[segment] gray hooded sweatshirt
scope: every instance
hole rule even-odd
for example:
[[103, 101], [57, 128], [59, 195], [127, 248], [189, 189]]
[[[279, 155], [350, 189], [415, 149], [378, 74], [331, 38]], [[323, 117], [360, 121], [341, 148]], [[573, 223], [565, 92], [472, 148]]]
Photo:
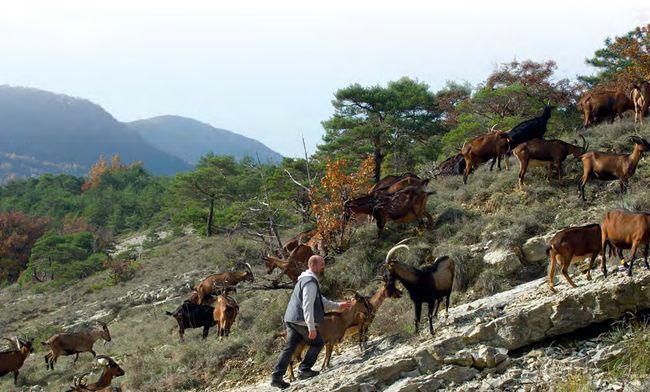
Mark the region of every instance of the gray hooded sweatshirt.
[[315, 330], [317, 325], [323, 321], [325, 313], [339, 308], [341, 306], [336, 302], [331, 301], [321, 295], [318, 277], [309, 270], [305, 270], [299, 277], [286, 310], [284, 318], [284, 322], [289, 322], [300, 325], [306, 325], [310, 331]]

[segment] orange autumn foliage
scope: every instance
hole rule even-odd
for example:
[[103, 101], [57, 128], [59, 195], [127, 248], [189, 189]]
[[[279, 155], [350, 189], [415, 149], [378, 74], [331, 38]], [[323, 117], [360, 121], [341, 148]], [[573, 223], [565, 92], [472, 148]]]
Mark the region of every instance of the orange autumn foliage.
[[350, 164], [347, 159], [327, 160], [326, 165], [326, 173], [320, 181], [320, 186], [316, 186], [311, 189], [310, 195], [312, 211], [317, 221], [317, 239], [321, 241], [324, 249], [341, 246], [342, 238], [339, 238], [343, 230], [343, 223], [342, 218], [344, 210], [344, 203], [348, 200], [367, 194], [371, 186], [371, 181], [374, 171], [374, 158], [369, 155], [361, 164], [358, 170], [350, 173], [346, 170]]
[[121, 162], [121, 158], [119, 154], [114, 154], [111, 158], [111, 162], [110, 167], [103, 154], [100, 154], [98, 161], [93, 165], [89, 171], [86, 181], [82, 184], [81, 189], [82, 192], [95, 188], [99, 185], [100, 181], [102, 175], [109, 172], [115, 172], [127, 169], [127, 166]]

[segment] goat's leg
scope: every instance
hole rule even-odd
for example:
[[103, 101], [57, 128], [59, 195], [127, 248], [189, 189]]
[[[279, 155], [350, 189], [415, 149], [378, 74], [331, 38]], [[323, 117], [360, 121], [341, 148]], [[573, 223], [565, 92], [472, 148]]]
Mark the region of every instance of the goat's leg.
[[19, 373], [19, 370], [15, 370], [13, 371], [14, 375], [14, 385], [17, 385], [17, 381]]
[[645, 244], [644, 251], [644, 262], [647, 269], [650, 269], [650, 265], [648, 262], [649, 244]]
[[568, 260], [564, 260], [562, 264], [562, 269], [561, 271], [563, 275], [570, 285], [574, 288], [578, 287], [577, 286], [572, 280], [568, 274], [568, 269], [570, 264], [571, 258], [568, 258]]
[[427, 311], [428, 311], [428, 315], [429, 329], [430, 333], [433, 337], [434, 334], [433, 329], [433, 312], [435, 307], [435, 309], [436, 314], [439, 305], [439, 301], [437, 300], [432, 301], [434, 302], [428, 302]]
[[[494, 157], [492, 160], [490, 167], [490, 169], [488, 170], [492, 171], [495, 164], [497, 160], [497, 157]], [[499, 162], [499, 170], [500, 168], [500, 160]]]
[[548, 274], [548, 284], [550, 289], [553, 293], [557, 292], [554, 287], [555, 270], [557, 261], [557, 255], [553, 249], [551, 249], [550, 264], [550, 266]]
[[601, 268], [604, 277], [607, 277], [606, 256], [607, 247], [609, 243], [606, 238], [602, 238], [601, 263]]
[[520, 161], [520, 168], [518, 176], [518, 180], [519, 188], [523, 189], [524, 182], [524, 178], [526, 173], [528, 162], [526, 159], [524, 162]]
[[446, 296], [445, 313], [445, 319], [447, 319], [449, 315], [449, 311], [448, 310], [450, 302], [450, 297], [451, 293], [450, 293]]
[[631, 277], [632, 277], [632, 273], [633, 265], [635, 260], [636, 252], [639, 243], [637, 242], [639, 241], [634, 241], [632, 245], [631, 252], [630, 262], [628, 270], [628, 276]]
[[209, 326], [204, 326], [202, 336], [203, 339], [206, 339], [208, 335], [209, 331]]
[[421, 316], [422, 302], [415, 302], [415, 334], [418, 334], [419, 332], [419, 324]]
[[76, 353], [75, 360], [74, 358], [73, 365], [76, 364], [77, 361], [79, 357], [79, 353]]
[[588, 266], [587, 274], [587, 278], [589, 281], [592, 280], [591, 275], [591, 271], [593, 267], [595, 260], [598, 254], [598, 252], [594, 252], [596, 253], [593, 253], [590, 259]]

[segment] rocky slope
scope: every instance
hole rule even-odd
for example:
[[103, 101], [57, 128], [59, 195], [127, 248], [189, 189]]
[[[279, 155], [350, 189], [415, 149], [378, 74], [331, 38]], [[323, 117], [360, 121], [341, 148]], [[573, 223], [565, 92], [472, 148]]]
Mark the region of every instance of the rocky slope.
[[[544, 279], [535, 280], [504, 292], [450, 309], [448, 320], [437, 322], [435, 336], [431, 338], [423, 333], [418, 341], [398, 346], [393, 345], [390, 338], [374, 339], [369, 350], [362, 356], [355, 347], [332, 359], [333, 367], [314, 379], [295, 383], [289, 390], [355, 392], [381, 391], [400, 392], [431, 391], [440, 389], [489, 391], [496, 390], [543, 390], [550, 382], [565, 378], [569, 369], [589, 371], [591, 387], [600, 390], [622, 390], [624, 385], [610, 382], [602, 372], [593, 370], [595, 366], [617, 355], [621, 350], [614, 344], [609, 344], [596, 337], [582, 341], [572, 350], [563, 350], [548, 343], [535, 348], [530, 345], [579, 330], [597, 323], [622, 317], [627, 312], [650, 308], [650, 271], [638, 268], [632, 278], [621, 272], [615, 272], [606, 279], [598, 272], [593, 273], [596, 277], [591, 283], [581, 276], [576, 279], [579, 288], [572, 289], [561, 279], [557, 294], [551, 294]], [[226, 389], [226, 385], [220, 385], [211, 390], [238, 392], [254, 390], [261, 392], [276, 390], [268, 385], [268, 378], [255, 385], [247, 385]], [[627, 390], [642, 390], [649, 386], [636, 382], [627, 385]]]

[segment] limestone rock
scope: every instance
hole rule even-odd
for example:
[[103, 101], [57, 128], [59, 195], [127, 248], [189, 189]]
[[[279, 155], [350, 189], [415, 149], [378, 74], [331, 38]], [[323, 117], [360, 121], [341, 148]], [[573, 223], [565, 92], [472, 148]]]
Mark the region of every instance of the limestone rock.
[[533, 237], [529, 239], [525, 242], [521, 248], [524, 257], [527, 262], [541, 262], [548, 259], [548, 257], [546, 254], [546, 249], [548, 242], [553, 235], [546, 235], [544, 236], [539, 236]]
[[521, 267], [521, 263], [519, 258], [513, 250], [505, 249], [495, 249], [486, 253], [483, 257], [483, 261], [488, 264], [492, 265], [504, 270], [504, 271], [511, 272], [515, 271]]
[[457, 383], [462, 383], [466, 381], [470, 380], [476, 376], [479, 372], [478, 370], [470, 367], [457, 366], [449, 365], [434, 374], [434, 377], [440, 379]]

